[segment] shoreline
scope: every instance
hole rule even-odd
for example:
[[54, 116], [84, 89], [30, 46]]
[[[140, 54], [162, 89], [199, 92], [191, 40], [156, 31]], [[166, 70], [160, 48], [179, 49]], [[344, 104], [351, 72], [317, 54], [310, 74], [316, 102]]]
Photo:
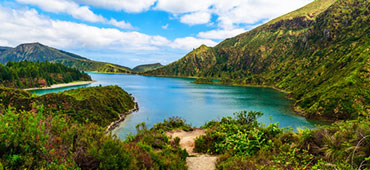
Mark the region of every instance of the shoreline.
[[22, 89], [26, 91], [39, 90], [56, 89], [60, 88], [69, 87], [84, 85], [92, 84], [93, 83], [97, 81], [82, 81], [80, 82], [73, 82], [69, 83], [57, 84], [52, 85], [48, 87], [31, 88], [24, 89]]
[[[277, 86], [271, 85], [265, 85], [245, 84], [237, 84], [233, 83], [229, 84], [209, 83], [205, 83], [205, 84], [214, 85], [226, 86], [241, 87], [247, 87], [266, 88], [271, 89], [277, 91], [286, 95], [286, 99], [287, 99], [293, 102], [292, 107], [291, 105], [292, 110], [295, 114], [303, 117], [310, 121], [313, 121], [321, 123], [331, 123], [336, 122], [325, 117], [316, 116], [312, 116], [308, 115], [305, 111], [302, 110], [297, 106], [295, 104], [297, 100], [292, 97], [291, 96], [292, 92], [275, 87]], [[200, 77], [180, 76], [173, 76], [157, 75], [137, 74], [126, 74], [129, 75], [136, 75], [148, 77], [154, 77], [173, 78], [185, 78], [196, 79]], [[107, 73], [102, 73], [105, 74]]]
[[126, 112], [119, 115], [119, 119], [113, 122], [106, 128], [105, 132], [106, 134], [111, 132], [115, 129], [125, 120], [126, 116], [130, 114], [139, 110], [139, 107], [137, 102], [135, 102], [135, 99], [132, 95], [131, 97], [134, 102], [134, 108], [130, 110], [126, 111]]
[[[248, 87], [265, 88], [272, 89], [278, 91], [278, 92], [286, 94], [286, 99], [287, 99], [293, 102], [292, 107], [291, 105], [293, 112], [294, 110], [295, 114], [303, 117], [307, 119], [307, 120], [316, 121], [323, 123], [331, 123], [335, 122], [324, 117], [316, 116], [308, 116], [306, 112], [302, 110], [297, 106], [295, 104], [297, 100], [295, 98], [291, 97], [292, 92], [288, 91], [278, 88], [273, 85], [264, 85], [244, 84], [237, 84], [233, 83], [229, 84], [209, 83], [205, 83], [203, 84], [216, 85], [226, 86], [241, 87]], [[156, 75], [152, 75], [138, 74], [142, 76], [155, 77], [174, 78], [189, 78], [193, 79], [202, 78], [200, 77], [180, 76], [174, 76]]]

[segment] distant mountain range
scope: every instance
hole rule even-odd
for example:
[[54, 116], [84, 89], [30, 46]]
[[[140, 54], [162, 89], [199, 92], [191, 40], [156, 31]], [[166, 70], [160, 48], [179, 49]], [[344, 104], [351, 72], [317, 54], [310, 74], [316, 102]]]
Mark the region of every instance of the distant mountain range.
[[145, 75], [166, 76], [197, 77], [205, 77], [219, 79], [234, 85], [251, 85], [275, 87], [290, 92], [292, 98], [296, 100], [295, 107], [307, 117], [333, 120], [354, 119], [360, 116], [369, 116], [370, 110], [370, 6], [370, 0], [315, 0], [307, 6], [275, 19], [250, 31], [224, 41], [212, 48], [204, 45], [194, 50], [178, 61], [153, 71], [146, 72]]
[[39, 43], [29, 43], [25, 44], [21, 44], [14, 48], [6, 47], [0, 47], [0, 63], [5, 64], [9, 61], [31, 61], [35, 62], [40, 61], [40, 62], [47, 61], [57, 63], [61, 63], [70, 67], [76, 68], [82, 71], [99, 72], [122, 73], [132, 73], [132, 70], [130, 68], [114, 64], [103, 62], [94, 61], [80, 56], [78, 55], [67, 52], [50, 47], [43, 45]]
[[163, 65], [159, 63], [155, 63], [153, 64], [149, 64], [141, 65], [137, 66], [132, 69], [135, 72], [140, 73], [148, 71], [150, 71], [163, 67]]

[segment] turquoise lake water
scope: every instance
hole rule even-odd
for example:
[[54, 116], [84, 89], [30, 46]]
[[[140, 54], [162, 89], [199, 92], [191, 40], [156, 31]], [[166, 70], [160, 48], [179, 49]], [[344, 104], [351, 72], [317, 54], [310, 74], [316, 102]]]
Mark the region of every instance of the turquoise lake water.
[[177, 116], [182, 118], [194, 126], [198, 127], [211, 120], [216, 120], [220, 119], [224, 116], [232, 116], [234, 112], [238, 112], [243, 110], [254, 111], [261, 111], [265, 115], [258, 120], [265, 124], [271, 123], [271, 116], [273, 122], [279, 122], [281, 127], [291, 127], [294, 129], [307, 127], [308, 128], [314, 128], [314, 123], [305, 119], [305, 118], [295, 114], [292, 108], [293, 102], [287, 99], [285, 94], [269, 88], [240, 87], [213, 85], [195, 84], [191, 83], [194, 79], [178, 78], [148, 77], [135, 75], [112, 74], [96, 73], [89, 73], [93, 80], [98, 81], [90, 85], [86, 85], [57, 89], [32, 91], [37, 94], [42, 94], [67, 90], [73, 88], [102, 85], [118, 85], [134, 96], [139, 105], [139, 111], [129, 115], [123, 123], [118, 128], [113, 131], [117, 136], [123, 139], [130, 133], [135, 133], [135, 127], [138, 123], [145, 122], [147, 126], [151, 127], [152, 125], [170, 117]]

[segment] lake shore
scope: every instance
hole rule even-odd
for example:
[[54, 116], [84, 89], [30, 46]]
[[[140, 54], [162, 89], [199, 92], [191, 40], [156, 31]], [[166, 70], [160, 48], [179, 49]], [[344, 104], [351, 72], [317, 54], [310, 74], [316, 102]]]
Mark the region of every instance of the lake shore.
[[[245, 87], [266, 88], [275, 90], [276, 91], [286, 94], [286, 98], [289, 100], [290, 100], [295, 103], [296, 103], [296, 99], [291, 96], [292, 92], [285, 90], [279, 88], [272, 85], [265, 85], [245, 84], [239, 84], [235, 83], [225, 84], [215, 82], [213, 83], [201, 83], [204, 84], [216, 85], [225, 86], [244, 87]], [[310, 116], [304, 111], [294, 104], [291, 106], [293, 111], [298, 115], [310, 120], [317, 121], [324, 123], [331, 123], [334, 121], [331, 121], [325, 118], [316, 116], [317, 117]], [[149, 75], [141, 74], [142, 76], [155, 77], [175, 78], [188, 78], [195, 79], [201, 78], [201, 77], [173, 76], [153, 75]]]
[[[105, 132], [106, 133], [108, 133], [112, 131], [120, 125], [126, 118], [126, 116], [130, 114], [139, 110], [138, 104], [139, 103], [135, 102], [134, 107], [133, 109], [129, 110], [128, 111], [124, 113], [119, 115], [119, 119], [118, 120], [111, 123], [107, 128]], [[133, 101], [135, 101], [135, 98], [132, 96], [131, 96]]]
[[37, 90], [41, 90], [52, 89], [56, 89], [66, 87], [70, 87], [84, 85], [92, 84], [93, 83], [97, 81], [78, 81], [80, 82], [75, 82], [60, 84], [55, 84], [48, 87], [32, 88], [22, 89], [26, 91]]

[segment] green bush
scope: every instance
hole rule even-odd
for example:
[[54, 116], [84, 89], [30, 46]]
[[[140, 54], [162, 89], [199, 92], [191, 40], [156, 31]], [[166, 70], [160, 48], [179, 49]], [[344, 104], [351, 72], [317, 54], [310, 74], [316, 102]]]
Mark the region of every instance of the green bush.
[[131, 158], [128, 152], [122, 146], [122, 142], [115, 140], [112, 140], [105, 142], [100, 150], [96, 156], [93, 156], [100, 162], [99, 169], [113, 170], [117, 170], [130, 169], [129, 165], [130, 167]]
[[278, 128], [278, 124], [272, 124], [267, 127], [263, 127], [257, 122], [257, 118], [263, 115], [261, 112], [249, 112], [244, 111], [234, 114], [235, 118], [230, 117], [222, 118], [219, 123], [212, 122], [212, 127], [209, 123], [206, 126], [210, 127], [205, 136], [201, 136], [195, 140], [195, 146], [194, 151], [199, 152], [214, 154], [223, 154], [228, 153], [232, 155], [253, 155], [261, 149], [265, 149], [272, 146], [272, 141], [271, 139], [281, 133], [282, 133], [282, 130]]
[[[6, 169], [107, 169], [187, 169], [186, 162], [187, 152], [179, 147], [178, 143], [174, 143], [168, 140], [163, 133], [152, 130], [146, 130], [134, 137], [124, 141], [119, 140], [111, 136], [104, 133], [104, 128], [90, 123], [79, 123], [74, 121], [67, 116], [60, 115], [43, 111], [43, 107], [38, 107], [36, 112], [19, 112], [12, 108], [8, 111], [0, 116], [0, 166]], [[158, 143], [152, 141], [158, 141]]]
[[188, 124], [182, 119], [178, 117], [171, 117], [167, 120], [163, 120], [165, 121], [158, 123], [154, 125], [153, 126], [152, 130], [165, 132], [177, 129], [181, 129], [185, 131], [192, 131], [193, 129], [190, 124]]
[[225, 117], [218, 121], [210, 121], [202, 127], [207, 129], [206, 135], [198, 137], [195, 141], [195, 152], [219, 155], [219, 159], [217, 163], [217, 169], [308, 169], [312, 170], [321, 169], [363, 169], [370, 168], [370, 127], [369, 120], [358, 120], [342, 122], [338, 122], [330, 125], [320, 126], [314, 129], [305, 129], [294, 132], [290, 129], [281, 129], [278, 124], [272, 124], [265, 126], [257, 122], [257, 118], [263, 114], [256, 112], [242, 112], [234, 114], [234, 118], [230, 117]]

